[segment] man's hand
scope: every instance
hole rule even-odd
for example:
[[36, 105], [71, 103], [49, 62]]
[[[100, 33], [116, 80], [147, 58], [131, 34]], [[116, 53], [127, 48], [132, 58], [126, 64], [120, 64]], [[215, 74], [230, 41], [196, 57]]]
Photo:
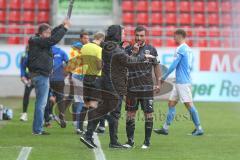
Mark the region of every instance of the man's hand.
[[64, 27], [67, 29], [69, 29], [71, 25], [70, 20], [66, 18], [63, 22]]
[[160, 85], [155, 85], [154, 87], [154, 91], [157, 93], [161, 92], [160, 91], [160, 87], [161, 89]]
[[54, 96], [50, 96], [49, 100], [54, 103], [56, 102], [56, 97]]
[[144, 55], [146, 59], [152, 59], [156, 58], [156, 57], [150, 54], [146, 54]]
[[133, 54], [137, 54], [139, 51], [140, 46], [139, 45], [138, 43], [135, 43], [133, 47], [133, 51], [132, 49]]
[[22, 78], [21, 76], [21, 80], [24, 84], [28, 84], [28, 79], [27, 78], [23, 76]]

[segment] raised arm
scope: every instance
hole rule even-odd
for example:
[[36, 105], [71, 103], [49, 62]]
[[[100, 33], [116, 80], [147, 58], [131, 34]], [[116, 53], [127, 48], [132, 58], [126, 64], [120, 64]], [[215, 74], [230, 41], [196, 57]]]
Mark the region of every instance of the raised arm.
[[63, 24], [60, 25], [54, 28], [51, 32], [51, 36], [47, 38], [39, 37], [41, 36], [37, 37], [30, 38], [29, 43], [33, 43], [38, 45], [42, 47], [49, 47], [53, 46], [59, 42], [63, 37], [67, 31], [67, 30], [70, 26], [70, 24], [69, 20], [64, 20]]
[[42, 47], [50, 47], [58, 43], [62, 38], [65, 34], [67, 30], [63, 25], [61, 25], [55, 28], [54, 29], [54, 34], [53, 32], [49, 38], [35, 37], [30, 39], [29, 41], [30, 45], [32, 43], [37, 44]]

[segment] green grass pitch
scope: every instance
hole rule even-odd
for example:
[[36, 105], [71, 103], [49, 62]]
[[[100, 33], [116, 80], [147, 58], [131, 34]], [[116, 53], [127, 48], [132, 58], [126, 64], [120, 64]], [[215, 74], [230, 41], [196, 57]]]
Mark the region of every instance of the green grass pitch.
[[[199, 102], [195, 104], [199, 112], [205, 135], [200, 137], [193, 137], [188, 135], [193, 129], [193, 125], [190, 119], [187, 111], [181, 103], [177, 107], [177, 116], [174, 122], [170, 127], [169, 136], [163, 136], [152, 133], [151, 145], [150, 149], [146, 150], [140, 149], [144, 139], [144, 119], [140, 109], [136, 119], [135, 142], [135, 148], [129, 150], [109, 149], [108, 146], [109, 140], [108, 131], [103, 135], [99, 135], [102, 148], [107, 160], [126, 160], [130, 159], [143, 160], [211, 160], [235, 160], [240, 159], [240, 103], [216, 103]], [[20, 122], [19, 119], [20, 116], [22, 100], [15, 98], [0, 98], [0, 103], [14, 108], [14, 119], [10, 121], [0, 121], [0, 160], [16, 160], [20, 151], [22, 146], [33, 147], [28, 160], [95, 160], [94, 152], [88, 149], [79, 141], [79, 136], [75, 134], [71, 121], [66, 129], [62, 129], [53, 121], [53, 128], [47, 130], [52, 134], [49, 136], [32, 136], [31, 131], [34, 103], [31, 99], [28, 112], [29, 120], [26, 122]], [[154, 118], [154, 128], [159, 127], [163, 124], [167, 106], [167, 102], [156, 102], [154, 107], [155, 111]], [[122, 143], [126, 142], [125, 125], [125, 112], [123, 109], [119, 129], [119, 141]]]

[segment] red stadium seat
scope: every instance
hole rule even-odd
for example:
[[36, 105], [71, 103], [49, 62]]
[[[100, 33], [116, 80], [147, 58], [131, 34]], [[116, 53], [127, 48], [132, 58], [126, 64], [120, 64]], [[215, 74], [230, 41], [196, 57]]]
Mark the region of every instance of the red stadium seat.
[[219, 25], [219, 19], [218, 14], [214, 13], [210, 13], [209, 15], [208, 13], [208, 24], [211, 25]]
[[166, 13], [166, 24], [176, 24], [177, 23], [176, 20], [177, 20], [176, 15], [175, 13]]
[[149, 44], [149, 39], [147, 37], [145, 42], [147, 43], [145, 44]]
[[220, 36], [220, 32], [218, 27], [209, 27], [208, 30], [209, 34], [207, 35], [211, 37], [216, 37]]
[[231, 39], [224, 39], [222, 42], [222, 46], [225, 48], [231, 48], [232, 47], [232, 43]]
[[186, 40], [186, 44], [188, 44], [188, 46], [192, 47], [193, 45], [193, 41], [188, 39]]
[[168, 0], [166, 1], [165, 2], [165, 10], [168, 12], [176, 12], [176, 2], [172, 0]]
[[8, 27], [8, 33], [11, 34], [19, 34], [20, 33], [20, 29], [18, 25], [14, 24], [10, 24]]
[[191, 19], [190, 14], [186, 13], [181, 13], [179, 18], [181, 26], [182, 25], [186, 24], [189, 25], [191, 24]]
[[187, 1], [183, 0], [181, 1], [180, 2], [180, 11], [183, 12], [190, 12], [191, 10], [191, 6], [190, 1]]
[[23, 40], [23, 44], [28, 44], [29, 38], [30, 37], [24, 37]]
[[44, 23], [44, 22], [48, 23], [49, 21], [49, 12], [44, 11], [40, 11], [38, 14], [38, 18], [37, 16], [38, 20], [38, 23]]
[[25, 0], [23, 4], [23, 8], [25, 9], [29, 9], [30, 10], [31, 9], [32, 11], [35, 7], [35, 0]]
[[0, 11], [0, 22], [4, 22], [6, 19], [6, 12], [1, 10]]
[[152, 40], [152, 44], [154, 47], [158, 47], [162, 46], [162, 40], [161, 39], [153, 38]]
[[205, 18], [204, 14], [200, 13], [195, 13], [194, 18], [194, 24], [199, 25], [204, 25], [205, 23]]
[[134, 14], [129, 12], [125, 12], [124, 14], [123, 12], [122, 20], [124, 24], [133, 24], [134, 22]]
[[163, 19], [162, 14], [158, 13], [152, 13], [152, 23], [153, 25], [158, 24], [162, 24], [163, 23]]
[[214, 40], [210, 40], [208, 44], [210, 48], [211, 47], [220, 47], [221, 45], [221, 44], [220, 40], [212, 39]]
[[222, 14], [221, 18], [222, 20], [222, 24], [228, 26], [230, 26], [232, 23], [232, 18], [231, 14]]
[[197, 46], [200, 47], [207, 47], [207, 41], [205, 39], [201, 39], [197, 41]]
[[142, 24], [147, 25], [148, 23], [148, 14], [146, 13], [138, 13], [137, 16], [137, 22], [138, 24]]
[[222, 1], [221, 6], [221, 11], [224, 12], [231, 12], [232, 8], [231, 2], [229, 1]]
[[34, 12], [35, 11], [24, 11], [23, 17], [23, 21], [26, 22], [34, 22], [35, 17]]
[[0, 9], [6, 9], [6, 0], [0, 0]]
[[139, 0], [138, 2], [137, 0], [136, 6], [136, 10], [139, 11], [146, 11], [144, 12], [148, 11], [148, 1], [146, 0]]
[[151, 35], [154, 36], [161, 36], [162, 34], [162, 28], [158, 26], [154, 26], [156, 27], [152, 27], [152, 30]]
[[125, 11], [134, 11], [134, 1], [130, 0], [125, 0], [123, 1], [122, 2], [122, 10]]
[[49, 10], [49, 4], [50, 4], [49, 0], [38, 0], [38, 8], [41, 10]]
[[192, 35], [192, 31], [190, 26], [188, 25], [184, 25], [180, 27], [183, 28], [187, 33], [187, 35], [188, 37]]
[[19, 11], [10, 11], [9, 16], [9, 21], [12, 22], [20, 22], [21, 19], [19, 18], [21, 18], [20, 13]]
[[176, 47], [176, 44], [173, 38], [169, 38], [171, 39], [167, 39], [166, 44], [168, 47]]
[[207, 11], [210, 12], [216, 12], [216, 14], [219, 10], [218, 2], [216, 1], [208, 1], [206, 7], [207, 5]]
[[130, 25], [131, 26], [126, 26], [124, 27], [125, 35], [129, 36], [133, 36], [134, 34], [134, 27]]
[[30, 24], [25, 24], [24, 33], [25, 34], [34, 34], [35, 32], [34, 25]]
[[206, 35], [206, 31], [205, 27], [201, 26], [199, 26], [195, 28], [195, 30], [196, 36], [203, 37], [207, 36]]
[[204, 2], [202, 1], [194, 1], [193, 4], [194, 12], [204, 12]]
[[0, 34], [4, 34], [5, 33], [5, 29], [6, 29], [4, 26], [5, 24], [0, 23]]
[[9, 44], [20, 44], [20, 38], [18, 37], [8, 37], [7, 42]]
[[161, 12], [162, 10], [162, 2], [158, 0], [153, 0], [151, 3], [151, 10], [154, 12]]
[[175, 33], [176, 26], [172, 25], [171, 26], [167, 26], [166, 35], [169, 36], [174, 36], [174, 31]]
[[10, 9], [20, 9], [21, 7], [21, 0], [10, 0], [10, 5], [9, 3]]
[[232, 35], [232, 28], [230, 27], [226, 27], [222, 28], [221, 32], [221, 36], [228, 37]]

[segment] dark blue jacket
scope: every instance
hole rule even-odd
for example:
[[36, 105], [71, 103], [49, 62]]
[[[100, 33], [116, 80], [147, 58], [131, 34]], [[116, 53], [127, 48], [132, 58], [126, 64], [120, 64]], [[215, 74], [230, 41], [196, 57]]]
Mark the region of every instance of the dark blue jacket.
[[23, 77], [29, 78], [29, 72], [27, 67], [27, 63], [28, 57], [27, 53], [24, 53], [21, 58], [20, 63], [20, 76]]
[[50, 77], [50, 80], [53, 81], [63, 81], [64, 79], [64, 64], [66, 64], [67, 63], [69, 59], [68, 56], [65, 51], [64, 51], [58, 47], [54, 46], [52, 47], [53, 59], [53, 72]]

